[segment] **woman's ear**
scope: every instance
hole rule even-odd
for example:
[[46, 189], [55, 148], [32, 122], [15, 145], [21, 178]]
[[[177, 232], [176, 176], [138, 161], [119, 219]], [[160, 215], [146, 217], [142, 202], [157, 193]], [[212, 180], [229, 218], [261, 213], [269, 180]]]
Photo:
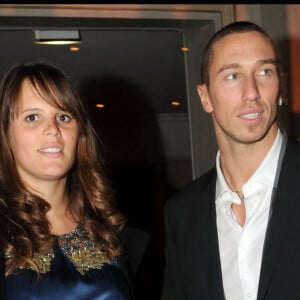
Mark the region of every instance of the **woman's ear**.
[[197, 91], [200, 98], [200, 101], [205, 112], [210, 113], [214, 112], [213, 111], [213, 108], [211, 104], [210, 98], [206, 84], [200, 84], [198, 85], [197, 86]]

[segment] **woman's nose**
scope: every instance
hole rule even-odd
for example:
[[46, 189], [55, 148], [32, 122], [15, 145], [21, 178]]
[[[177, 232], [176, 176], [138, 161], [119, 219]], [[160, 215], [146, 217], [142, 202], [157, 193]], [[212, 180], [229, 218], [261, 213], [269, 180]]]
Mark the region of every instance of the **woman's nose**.
[[45, 131], [46, 135], [51, 135], [56, 136], [60, 135], [60, 130], [58, 125], [56, 121], [57, 120], [53, 120], [49, 121], [46, 125]]

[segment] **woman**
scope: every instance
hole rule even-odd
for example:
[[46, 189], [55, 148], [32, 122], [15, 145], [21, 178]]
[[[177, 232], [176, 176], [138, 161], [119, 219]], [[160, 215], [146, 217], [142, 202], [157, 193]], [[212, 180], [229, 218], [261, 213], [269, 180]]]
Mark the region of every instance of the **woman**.
[[0, 226], [1, 230], [0, 245], [4, 252], [6, 265], [5, 272], [6, 297], [10, 300], [27, 299], [70, 299], [75, 300], [132, 299], [130, 289], [124, 272], [120, 263], [121, 246], [119, 234], [124, 224], [123, 216], [115, 209], [113, 194], [99, 166], [101, 160], [97, 149], [96, 136], [81, 102], [70, 81], [64, 73], [56, 67], [46, 63], [30, 63], [15, 66], [10, 69], [3, 79], [0, 88], [0, 182], [1, 186], [0, 209]]

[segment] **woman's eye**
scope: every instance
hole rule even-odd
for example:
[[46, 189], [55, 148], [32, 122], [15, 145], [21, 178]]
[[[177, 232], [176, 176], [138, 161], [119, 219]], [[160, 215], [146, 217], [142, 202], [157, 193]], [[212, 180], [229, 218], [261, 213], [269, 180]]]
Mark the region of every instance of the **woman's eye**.
[[58, 116], [58, 120], [61, 122], [68, 123], [71, 121], [72, 117], [70, 115], [66, 114], [62, 114]]
[[38, 116], [35, 114], [31, 114], [27, 116], [26, 115], [25, 121], [30, 122], [34, 122], [38, 120]]

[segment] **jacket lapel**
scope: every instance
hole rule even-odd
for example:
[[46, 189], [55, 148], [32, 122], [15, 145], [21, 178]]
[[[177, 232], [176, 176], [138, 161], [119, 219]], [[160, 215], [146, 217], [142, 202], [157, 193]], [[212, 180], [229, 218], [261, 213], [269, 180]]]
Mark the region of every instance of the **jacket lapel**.
[[295, 203], [296, 203], [299, 197], [298, 190], [300, 174], [300, 152], [299, 146], [290, 141], [288, 141], [285, 155], [282, 164], [278, 182], [278, 186], [274, 191], [272, 205], [271, 209], [272, 213], [270, 217], [265, 240], [262, 263], [261, 269], [259, 287], [257, 300], [265, 299], [264, 298], [272, 279], [273, 273], [281, 254], [283, 247], [283, 242], [288, 232], [290, 224], [290, 215], [292, 211], [296, 209]]
[[211, 208], [210, 206], [211, 217], [210, 215], [211, 223], [210, 229], [211, 243], [211, 266], [212, 274], [210, 282], [211, 282], [211, 289], [212, 299], [221, 299], [225, 300], [225, 296], [223, 286], [221, 266], [219, 248], [217, 228], [216, 221], [216, 207], [215, 203], [216, 177], [216, 173], [213, 182], [215, 184], [211, 184], [209, 197]]
[[224, 300], [224, 296], [218, 244], [218, 240], [216, 222], [215, 199], [216, 171], [217, 170], [213, 169], [192, 186], [192, 192], [188, 195], [189, 199], [193, 203], [188, 203], [179, 214], [181, 219], [186, 221], [179, 223], [183, 226], [175, 229], [178, 233], [183, 230], [185, 239], [179, 248], [184, 251], [178, 255], [185, 258], [183, 267], [181, 268], [188, 271], [183, 275], [184, 286], [188, 287], [185, 294], [186, 299]]
[[209, 276], [210, 288], [211, 299], [216, 300], [225, 300], [222, 277], [220, 258], [219, 249], [217, 228], [216, 221], [215, 191], [216, 189], [216, 169], [214, 169], [212, 173], [212, 177], [211, 178], [210, 183], [207, 188], [207, 194], [203, 197], [208, 199], [209, 201], [208, 205], [209, 209], [209, 234], [210, 240], [209, 238], [210, 246], [209, 244], [210, 253], [208, 254], [210, 258], [210, 272]]

